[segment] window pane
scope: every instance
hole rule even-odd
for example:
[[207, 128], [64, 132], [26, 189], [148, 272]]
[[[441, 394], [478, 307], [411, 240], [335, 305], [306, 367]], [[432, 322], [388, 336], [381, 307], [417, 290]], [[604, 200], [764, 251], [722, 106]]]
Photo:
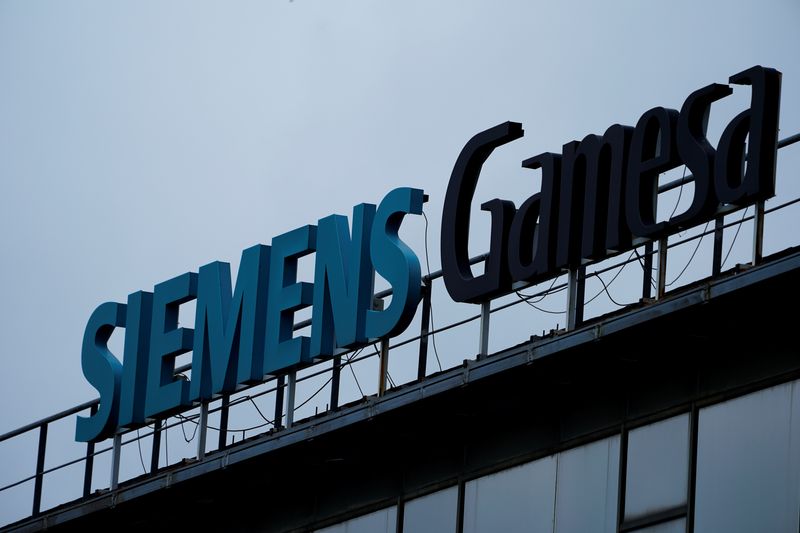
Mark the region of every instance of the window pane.
[[560, 453], [558, 459], [558, 477], [556, 501], [556, 516], [555, 529], [556, 533], [616, 532], [618, 483], [619, 475], [619, 437], [614, 437]]
[[457, 524], [458, 500], [458, 487], [456, 486], [406, 502], [403, 515], [403, 531], [407, 533], [455, 533]]
[[690, 418], [688, 414], [632, 430], [628, 437], [627, 473], [625, 510], [626, 520], [685, 504], [687, 498], [689, 447], [689, 428]]
[[635, 533], [686, 533], [686, 521], [685, 517], [680, 519], [664, 523], [635, 530]]
[[498, 532], [511, 533], [523, 532], [530, 533], [551, 533], [553, 526], [553, 514], [556, 468], [556, 457], [552, 456], [468, 482], [465, 487], [464, 518], [464, 533], [494, 533]]
[[396, 521], [397, 511], [396, 507], [390, 507], [359, 517], [350, 520], [321, 530], [317, 530], [317, 533], [396, 533], [397, 526]]
[[699, 421], [695, 529], [699, 532], [710, 531], [741, 532], [766, 531], [778, 533], [798, 532], [798, 520], [800, 457], [800, 389], [796, 382], [764, 390], [701, 410]]

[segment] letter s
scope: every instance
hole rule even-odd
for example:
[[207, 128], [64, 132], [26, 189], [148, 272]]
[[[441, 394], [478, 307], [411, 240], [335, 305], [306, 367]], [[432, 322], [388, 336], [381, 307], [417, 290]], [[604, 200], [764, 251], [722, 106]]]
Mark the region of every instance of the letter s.
[[370, 254], [374, 269], [392, 285], [392, 298], [389, 307], [382, 311], [369, 310], [366, 317], [365, 334], [369, 339], [397, 335], [406, 328], [412, 319], [421, 296], [421, 271], [418, 258], [414, 253], [398, 236], [398, 231], [405, 214], [422, 214], [423, 190], [408, 188], [399, 188], [389, 192], [378, 207], [372, 229], [370, 243]]
[[108, 349], [107, 343], [114, 329], [125, 326], [127, 309], [125, 304], [106, 302], [97, 307], [90, 317], [84, 333], [81, 356], [83, 373], [89, 383], [97, 389], [100, 395], [99, 410], [90, 417], [77, 417], [75, 440], [85, 442], [96, 442], [112, 435], [117, 426], [122, 366], [118, 360]]

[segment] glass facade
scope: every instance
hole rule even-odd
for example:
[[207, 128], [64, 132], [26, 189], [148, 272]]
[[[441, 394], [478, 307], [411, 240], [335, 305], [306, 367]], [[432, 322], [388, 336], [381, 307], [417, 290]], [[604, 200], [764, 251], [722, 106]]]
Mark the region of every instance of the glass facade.
[[625, 520], [632, 520], [686, 504], [689, 478], [690, 432], [690, 416], [686, 414], [632, 430], [628, 434], [625, 507]]
[[486, 531], [504, 531], [509, 533], [526, 532], [538, 533], [552, 530], [556, 479], [556, 457], [552, 456], [467, 482], [465, 486], [464, 511], [464, 533], [478, 533]]
[[554, 533], [576, 533], [590, 531], [596, 531], [600, 533], [613, 533], [616, 529], [618, 497], [619, 463], [619, 437], [614, 437], [562, 452], [558, 456], [557, 491], [554, 528]]
[[635, 531], [638, 533], [686, 533], [686, 519], [682, 517], [681, 519], [665, 522], [655, 525], [637, 529]]
[[397, 529], [397, 508], [393, 506], [358, 517], [317, 531], [317, 533], [396, 533]]
[[698, 441], [696, 497], [696, 531], [724, 531], [733, 533], [754, 531], [797, 532], [800, 503], [800, 385], [796, 382], [764, 390], [704, 409], [700, 412]]
[[[620, 434], [477, 478], [403, 503], [402, 529], [403, 533], [459, 532], [459, 521], [463, 533], [509, 532], [550, 533], [595, 532], [684, 533], [693, 514], [695, 533], [752, 533], [756, 532], [795, 533], [800, 529], [800, 381], [795, 381], [701, 408], [690, 413], [686, 413], [629, 430], [622, 430]], [[393, 506], [320, 530], [326, 533], [398, 532], [399, 509]], [[624, 477], [624, 495], [619, 491], [620, 476]], [[624, 509], [623, 521], [618, 519], [618, 509]], [[459, 503], [459, 491], [463, 489], [463, 500]], [[694, 477], [690, 465], [696, 465]]]
[[458, 495], [458, 487], [454, 486], [447, 489], [408, 501], [404, 506], [403, 532], [426, 533], [455, 533], [457, 529]]

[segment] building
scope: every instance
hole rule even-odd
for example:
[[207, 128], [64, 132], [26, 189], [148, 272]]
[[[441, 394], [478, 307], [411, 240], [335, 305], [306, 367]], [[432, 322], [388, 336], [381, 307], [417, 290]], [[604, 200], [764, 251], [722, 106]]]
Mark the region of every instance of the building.
[[[29, 481], [34, 484], [31, 516], [3, 528], [8, 531], [50, 530], [69, 531], [166, 529], [244, 531], [313, 531], [357, 533], [494, 532], [794, 532], [800, 528], [800, 358], [795, 344], [792, 306], [800, 293], [800, 248], [796, 247], [762, 258], [764, 218], [771, 212], [795, 205], [796, 199], [767, 209], [763, 201], [756, 203], [755, 214], [732, 222], [754, 221], [752, 262], [722, 272], [722, 238], [726, 212], [718, 214], [711, 277], [666, 292], [665, 266], [671, 245], [667, 237], [642, 243], [643, 288], [641, 301], [609, 314], [583, 321], [583, 282], [598, 272], [584, 266], [569, 273], [568, 326], [491, 354], [486, 350], [490, 307], [485, 303], [480, 314], [482, 341], [478, 357], [466, 352], [463, 365], [427, 374], [428, 340], [452, 326], [429, 331], [430, 287], [442, 273], [424, 277], [420, 334], [417, 338], [420, 368], [417, 380], [386, 389], [388, 340], [371, 355], [381, 361], [378, 394], [339, 406], [339, 374], [351, 361], [337, 357], [330, 371], [331, 401], [325, 413], [294, 421], [296, 374], [270, 378], [262, 394], [274, 395], [278, 423], [265, 432], [231, 445], [228, 441], [228, 414], [238, 401], [227, 395], [203, 406], [194, 423], [198, 429], [198, 457], [159, 467], [161, 421], [153, 431], [151, 472], [119, 482], [121, 446], [141, 444], [131, 431], [118, 432], [110, 449], [86, 445], [84, 497], [43, 511], [40, 492], [46, 475], [62, 466], [45, 468], [48, 424], [98, 406], [92, 401], [0, 437], [2, 442], [34, 430], [39, 434], [37, 473], [1, 491]], [[110, 488], [91, 493], [94, 458], [103, 453], [111, 454]], [[219, 432], [218, 445], [209, 452], [208, 429]], [[220, 412], [220, 427], [209, 426], [208, 412]], [[656, 257], [660, 266], [652, 293], [652, 263]], [[784, 147], [800, 140], [797, 134], [778, 144]]]
[[121, 484], [116, 490], [93, 494], [9, 526], [11, 532], [37, 529], [78, 530], [165, 528], [270, 531], [390, 532], [399, 531], [649, 531], [751, 531], [797, 531], [800, 503], [800, 361], [795, 344], [792, 305], [800, 291], [800, 249], [790, 249], [755, 266], [734, 269], [677, 291], [586, 323], [569, 332], [560, 331], [403, 386], [371, 398], [228, 447], [187, 464], [179, 464]]

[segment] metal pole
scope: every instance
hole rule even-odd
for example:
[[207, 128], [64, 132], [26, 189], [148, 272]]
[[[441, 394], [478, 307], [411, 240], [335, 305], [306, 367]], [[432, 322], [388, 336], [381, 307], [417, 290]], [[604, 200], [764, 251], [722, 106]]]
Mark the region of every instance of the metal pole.
[[578, 267], [577, 278], [575, 310], [575, 322], [574, 327], [580, 326], [583, 322], [584, 310], [586, 271], [585, 266]]
[[663, 237], [658, 240], [658, 262], [656, 298], [659, 299], [663, 298], [666, 288], [666, 271], [667, 263], [668, 241], [668, 237]]
[[379, 397], [385, 395], [388, 369], [389, 343], [387, 338], [382, 338], [380, 342], [379, 361], [379, 371], [378, 394]]
[[218, 443], [218, 449], [224, 449], [227, 444], [227, 432], [229, 412], [230, 394], [223, 394], [220, 413], [220, 423]]
[[330, 403], [330, 410], [334, 411], [338, 409], [341, 368], [342, 365], [341, 360], [341, 355], [338, 355], [333, 358]]
[[714, 237], [713, 257], [712, 268], [712, 275], [716, 276], [721, 273], [722, 261], [724, 226], [724, 215], [720, 215], [715, 218]]
[[[91, 488], [93, 473], [93, 466], [95, 445], [94, 442], [88, 442], [86, 448], [86, 455], [84, 477], [83, 497], [87, 497], [91, 492]], [[97, 411], [97, 404], [93, 404], [90, 409], [90, 416], [94, 416]]]
[[294, 410], [295, 401], [296, 383], [296, 372], [293, 371], [287, 375], [288, 379], [286, 399], [287, 397], [286, 414], [286, 427], [289, 428], [293, 426]]
[[645, 244], [645, 248], [643, 260], [643, 275], [642, 298], [645, 299], [650, 299], [652, 296], [652, 280], [653, 258], [653, 241], [649, 241]]
[[428, 340], [430, 321], [431, 297], [431, 285], [427, 282], [422, 285], [422, 308], [418, 366], [417, 380], [423, 379], [427, 373], [427, 362]]
[[113, 438], [110, 480], [110, 486], [111, 490], [115, 490], [118, 488], [119, 478], [121, 447], [121, 440], [122, 438], [121, 433], [116, 433]]
[[41, 497], [43, 482], [47, 436], [48, 428], [48, 424], [42, 424], [40, 427], [38, 445], [36, 473], [34, 488], [32, 516], [36, 516], [40, 513]]
[[275, 402], [274, 425], [275, 429], [278, 429], [282, 427], [284, 397], [285, 375], [281, 375], [276, 378], [276, 393]]
[[481, 303], [480, 326], [479, 342], [478, 361], [488, 356], [489, 344], [489, 332], [491, 304], [490, 300], [485, 302]]
[[760, 201], [755, 204], [754, 223], [753, 250], [752, 261], [753, 267], [762, 261], [763, 248], [763, 241], [765, 210], [765, 201]]
[[153, 474], [158, 470], [160, 455], [160, 450], [162, 421], [157, 419], [154, 423], [153, 441], [152, 445], [151, 458], [150, 473]]
[[209, 409], [208, 402], [202, 401], [200, 407], [200, 413], [197, 431], [198, 431], [197, 452], [197, 459], [201, 460], [205, 457], [206, 441], [208, 418], [208, 411]]
[[567, 330], [573, 330], [576, 325], [576, 316], [578, 293], [578, 269], [570, 269], [568, 273], [568, 291], [567, 300], [566, 323]]

